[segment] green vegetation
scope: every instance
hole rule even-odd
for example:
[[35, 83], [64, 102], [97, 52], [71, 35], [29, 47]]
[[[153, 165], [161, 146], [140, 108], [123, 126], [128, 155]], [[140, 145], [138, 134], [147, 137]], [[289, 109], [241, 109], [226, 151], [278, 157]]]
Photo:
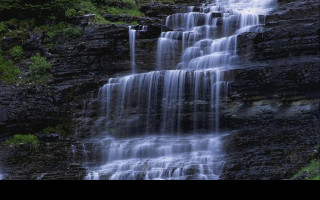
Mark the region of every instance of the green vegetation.
[[19, 68], [13, 65], [12, 61], [11, 60], [7, 60], [3, 57], [1, 53], [0, 54], [0, 81], [8, 83], [12, 83], [16, 82], [21, 74], [21, 72]]
[[53, 78], [51, 73], [50, 71], [52, 64], [53, 63], [48, 62], [45, 57], [40, 56], [40, 55], [38, 52], [36, 55], [30, 58], [32, 62], [32, 63], [29, 68], [30, 80], [31, 81], [39, 84], [43, 84], [48, 82], [49, 81]]
[[71, 40], [77, 38], [82, 35], [82, 28], [77, 26], [78, 27], [69, 27], [64, 29], [63, 31], [65, 35], [66, 39], [70, 41]]
[[24, 53], [23, 48], [21, 46], [17, 45], [15, 46], [12, 48], [11, 47], [10, 53], [12, 57], [15, 61], [19, 61], [21, 60]]
[[29, 59], [33, 62], [29, 67], [29, 74], [24, 74], [21, 70], [27, 73], [28, 69], [25, 69], [25, 62], [19, 62], [28, 55], [23, 48], [22, 43], [30, 38], [30, 32], [41, 32], [43, 36], [43, 46], [50, 48], [57, 44], [66, 41], [70, 41], [82, 35], [83, 31], [82, 27], [72, 24], [74, 17], [78, 15], [95, 14], [96, 18], [92, 23], [97, 24], [118, 24], [137, 25], [138, 21], [133, 21], [129, 23], [120, 20], [115, 22], [107, 20], [103, 17], [103, 14], [119, 15], [123, 14], [134, 17], [142, 17], [145, 15], [138, 10], [142, 4], [154, 2], [167, 3], [173, 3], [175, 0], [71, 0], [44, 0], [40, 1], [30, 0], [1, 0], [0, 7], [0, 44], [4, 37], [12, 38], [16, 41], [21, 41], [21, 44], [6, 49], [6, 51], [0, 52], [0, 81], [12, 84], [24, 84], [28, 83], [45, 84], [53, 78], [50, 70], [52, 63], [46, 61], [46, 59], [38, 54]]
[[7, 27], [5, 23], [1, 22], [0, 23], [0, 34], [5, 33], [7, 29]]
[[[115, 15], [124, 14], [135, 17], [141, 17], [145, 15], [139, 11], [139, 9], [143, 3], [153, 2], [168, 3], [174, 3], [174, 0], [75, 0], [71, 1], [67, 0], [44, 0], [40, 1], [28, 0], [2, 0], [0, 6], [0, 10], [1, 14], [0, 21], [9, 21], [13, 19], [20, 20], [33, 20], [33, 24], [32, 22], [31, 25], [40, 26], [47, 23], [49, 21], [56, 23], [69, 21], [77, 15], [82, 15], [90, 13], [94, 14], [98, 17], [96, 23], [107, 23], [107, 21], [104, 21], [102, 15], [106, 13]], [[0, 23], [0, 32], [6, 28], [6, 24]]]
[[11, 60], [6, 60], [0, 53], [0, 81], [11, 84], [14, 83], [20, 83], [22, 84], [29, 83], [44, 84], [50, 81], [53, 77], [50, 71], [52, 64], [52, 63], [47, 61], [45, 57], [40, 56], [39, 52], [37, 54], [29, 59], [33, 62], [32, 63], [29, 67], [29, 77], [23, 77], [21, 71], [19, 67], [15, 66]]
[[320, 180], [320, 161], [315, 159], [313, 160], [312, 160], [310, 164], [302, 169], [296, 174], [292, 177], [293, 180], [300, 176], [304, 174], [306, 174], [305, 180]]
[[49, 126], [41, 131], [39, 132], [41, 133], [48, 134], [53, 133], [63, 136], [67, 136], [70, 132], [68, 124], [58, 124], [57, 126], [53, 127]]
[[27, 135], [25, 135], [17, 134], [13, 136], [13, 138], [6, 140], [5, 143], [11, 145], [18, 145], [25, 144], [38, 145], [39, 143], [38, 137], [34, 135], [29, 134]]
[[114, 15], [126, 14], [127, 15], [135, 17], [143, 17], [144, 15], [143, 13], [136, 9], [132, 9], [120, 8], [111, 7], [107, 7], [106, 9], [106, 13]]
[[71, 8], [72, 9], [69, 9], [65, 12], [65, 16], [67, 19], [71, 19], [75, 17], [77, 15], [77, 11], [75, 9]]

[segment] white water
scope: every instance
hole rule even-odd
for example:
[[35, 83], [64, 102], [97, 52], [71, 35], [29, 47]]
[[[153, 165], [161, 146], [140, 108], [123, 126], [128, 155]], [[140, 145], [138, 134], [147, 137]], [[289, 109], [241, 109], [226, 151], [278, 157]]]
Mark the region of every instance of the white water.
[[135, 50], [136, 30], [134, 30], [130, 25], [129, 28], [129, 41], [130, 51], [130, 55], [131, 63], [132, 73], [135, 73], [136, 71], [136, 65]]
[[[222, 156], [220, 139], [223, 135], [197, 135], [177, 137], [166, 135], [161, 136], [157, 135], [151, 135], [149, 136], [132, 138], [130, 139], [121, 139], [115, 140], [114, 138], [106, 137], [98, 140], [94, 150], [95, 152], [93, 162], [102, 161], [103, 164], [97, 167], [92, 167], [85, 179], [89, 179], [94, 180], [99, 179], [122, 180], [155, 180], [164, 179], [171, 180], [194, 179], [218, 179], [221, 168], [224, 163]], [[89, 145], [92, 141], [88, 141]]]
[[2, 169], [0, 167], [0, 180], [3, 180], [5, 176], [2, 172]]
[[[99, 91], [99, 114], [94, 126], [98, 132], [104, 134], [102, 138], [89, 141], [84, 144], [89, 172], [85, 179], [218, 179], [224, 162], [221, 141], [219, 114], [220, 105], [227, 97], [228, 82], [231, 78], [228, 70], [237, 67], [237, 36], [243, 32], [253, 31], [264, 23], [264, 17], [278, 2], [274, 0], [218, 0], [210, 4], [204, 4], [199, 8], [200, 12], [195, 12], [195, 7], [190, 7], [188, 13], [179, 13], [168, 16], [165, 23], [172, 31], [162, 33], [158, 41], [155, 71], [137, 74], [135, 60], [135, 44], [136, 32], [131, 28], [129, 29], [131, 62], [132, 62], [132, 74], [122, 77], [112, 78]], [[138, 133], [148, 134], [144, 136], [127, 139], [117, 139], [111, 136], [120, 134], [129, 135]], [[182, 51], [182, 55], [178, 64], [176, 57]]]

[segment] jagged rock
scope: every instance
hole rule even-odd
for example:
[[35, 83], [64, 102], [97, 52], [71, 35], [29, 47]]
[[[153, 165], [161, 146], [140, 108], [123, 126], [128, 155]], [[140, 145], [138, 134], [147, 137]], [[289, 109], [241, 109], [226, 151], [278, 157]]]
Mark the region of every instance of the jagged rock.
[[[0, 162], [3, 169], [4, 179], [15, 180], [77, 180], [82, 179], [86, 174], [86, 169], [81, 166], [83, 153], [82, 155], [80, 146], [75, 145], [78, 142], [64, 139], [60, 139], [59, 142], [40, 140], [40, 144], [36, 146], [26, 144], [15, 146], [3, 144], [0, 144]], [[77, 149], [77, 151], [72, 151], [72, 148]]]
[[76, 25], [86, 26], [91, 24], [96, 18], [96, 15], [94, 14], [88, 14], [80, 16], [75, 16], [74, 18], [74, 22], [72, 22]]

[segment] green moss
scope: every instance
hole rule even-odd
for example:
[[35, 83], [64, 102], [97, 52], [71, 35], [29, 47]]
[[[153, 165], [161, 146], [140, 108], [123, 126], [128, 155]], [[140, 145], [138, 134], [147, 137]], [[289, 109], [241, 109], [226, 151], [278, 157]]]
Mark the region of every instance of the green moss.
[[38, 84], [42, 84], [46, 83], [52, 79], [53, 78], [51, 73], [50, 71], [52, 64], [52, 63], [47, 61], [45, 57], [41, 57], [39, 53], [36, 54], [36, 55], [30, 58], [32, 62], [32, 63], [29, 67], [30, 81]]
[[70, 26], [71, 25], [65, 22], [59, 22], [59, 23], [49, 26], [44, 25], [37, 27], [36, 27], [34, 31], [38, 31], [43, 32], [45, 36], [43, 42], [46, 44], [50, 44], [54, 43], [53, 40], [57, 37], [59, 33], [64, 32], [62, 31]]
[[72, 9], [68, 9], [65, 13], [65, 17], [68, 19], [72, 19], [77, 15], [77, 11], [75, 9], [71, 8]]
[[16, 134], [16, 135], [12, 136], [14, 137], [5, 141], [6, 144], [14, 145], [29, 144], [34, 145], [38, 145], [39, 143], [38, 137], [34, 135], [29, 134], [27, 135]]
[[68, 27], [63, 30], [64, 33], [67, 40], [69, 41], [79, 37], [82, 35], [82, 28], [77, 26], [78, 27]]
[[0, 22], [0, 34], [7, 32], [7, 26], [4, 22]]
[[58, 124], [55, 126], [49, 126], [46, 128], [40, 131], [39, 130], [39, 134], [45, 134], [54, 133], [62, 136], [66, 136], [72, 134], [73, 132], [71, 126], [70, 128], [71, 124], [70, 124], [67, 119], [61, 119], [62, 123]]
[[3, 57], [1, 53], [0, 54], [0, 81], [4, 82], [9, 83], [9, 84], [14, 83], [18, 81], [20, 74], [21, 76], [21, 71], [19, 67], [14, 66], [11, 60], [7, 60]]
[[63, 136], [67, 136], [71, 132], [70, 129], [69, 124], [65, 123], [61, 123], [54, 127], [50, 126], [49, 126], [46, 128], [40, 131], [40, 133], [48, 134], [53, 133]]
[[127, 15], [135, 17], [143, 17], [144, 15], [145, 14], [141, 12], [137, 9], [129, 9], [121, 8], [111, 7], [107, 7], [106, 9], [106, 13], [114, 15], [126, 14]]
[[21, 60], [24, 53], [24, 51], [22, 47], [18, 45], [14, 46], [14, 47], [10, 49], [10, 53], [12, 57], [15, 61], [19, 61]]
[[320, 180], [320, 161], [315, 159], [313, 160], [312, 160], [310, 164], [303, 168], [296, 174], [292, 177], [293, 180], [302, 175], [303, 174], [307, 174], [305, 179], [308, 180]]
[[320, 180], [320, 174], [312, 178], [308, 179], [309, 180]]

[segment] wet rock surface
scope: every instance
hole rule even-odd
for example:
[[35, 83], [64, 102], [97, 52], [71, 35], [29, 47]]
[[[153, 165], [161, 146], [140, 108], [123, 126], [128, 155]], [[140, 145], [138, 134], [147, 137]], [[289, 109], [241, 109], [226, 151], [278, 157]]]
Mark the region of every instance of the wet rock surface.
[[279, 7], [266, 17], [266, 26], [258, 33], [244, 33], [238, 37], [238, 48], [244, 62], [251, 61], [246, 68], [235, 70], [234, 79], [230, 84], [230, 103], [222, 107], [221, 120], [222, 126], [238, 130], [238, 133], [225, 137], [225, 150], [228, 157], [220, 179], [289, 179], [303, 167], [309, 164], [313, 157], [316, 150], [320, 143], [319, 120], [319, 62], [319, 1], [279, 1]]
[[320, 28], [319, 19], [319, 10], [320, 6], [319, 1], [310, 1], [280, 2], [278, 7], [268, 15], [266, 16], [265, 20], [266, 26], [257, 33], [244, 33], [238, 37], [238, 42], [239, 55], [244, 56], [245, 54], [250, 61], [261, 61], [272, 60], [282, 58], [288, 58], [298, 56], [315, 55], [319, 55], [319, 26]]
[[77, 180], [82, 179], [86, 174], [86, 169], [81, 166], [82, 162], [82, 153], [78, 151], [77, 152], [73, 151], [79, 143], [74, 138], [57, 136], [58, 135], [51, 134], [39, 136], [39, 145], [22, 144], [17, 146], [2, 143], [0, 150], [0, 162], [3, 170], [1, 171], [4, 175], [3, 179], [7, 180]]

